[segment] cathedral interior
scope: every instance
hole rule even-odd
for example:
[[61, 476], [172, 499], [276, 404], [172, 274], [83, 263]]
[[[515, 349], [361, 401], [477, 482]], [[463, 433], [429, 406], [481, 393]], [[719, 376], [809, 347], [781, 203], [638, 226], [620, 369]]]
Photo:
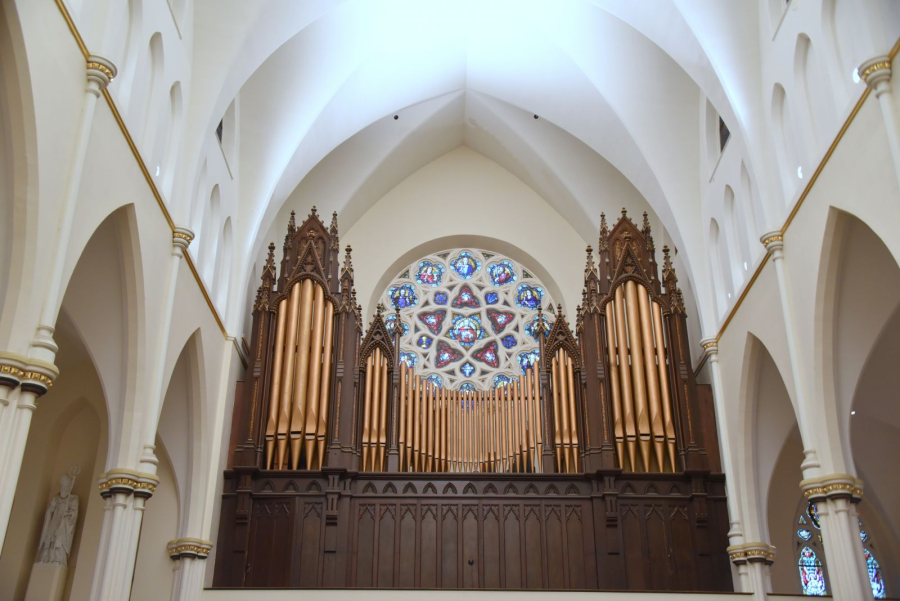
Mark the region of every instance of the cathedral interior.
[[895, 0], [258, 0], [3, 0], [0, 11], [0, 601], [279, 601], [291, 599], [406, 601], [429, 595], [502, 601], [501, 597], [685, 600], [900, 599], [900, 369], [900, 99], [893, 94], [892, 68], [900, 48], [900, 4]]

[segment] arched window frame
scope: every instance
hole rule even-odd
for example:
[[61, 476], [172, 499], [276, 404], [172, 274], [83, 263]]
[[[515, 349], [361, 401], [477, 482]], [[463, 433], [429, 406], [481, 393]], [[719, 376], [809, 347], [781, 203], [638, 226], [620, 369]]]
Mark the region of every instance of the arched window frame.
[[[801, 499], [793, 524], [794, 552], [795, 564], [798, 570], [797, 574], [801, 593], [810, 596], [824, 596], [829, 594], [828, 574], [821, 530], [818, 521], [815, 504]], [[804, 567], [819, 567], [821, 571], [821, 588], [816, 588], [808, 584], [804, 576]], [[803, 564], [811, 560], [816, 560], [816, 566], [808, 566]], [[811, 558], [806, 556], [806, 550], [811, 550], [814, 554]]]
[[[816, 504], [802, 499], [795, 518], [794, 525], [795, 554], [800, 580], [801, 592], [806, 595], [813, 595], [804, 589], [803, 577], [800, 564], [804, 548], [809, 548], [813, 550], [817, 559], [821, 566], [825, 588], [821, 594], [826, 595], [829, 588], [827, 567], [821, 531], [817, 522], [815, 508]], [[877, 559], [874, 537], [865, 528], [862, 520], [858, 518], [865, 565], [875, 599], [887, 599], [887, 588], [884, 578], [883, 570]], [[805, 538], [805, 532], [809, 532], [809, 537]]]
[[[384, 305], [393, 309], [400, 303], [401, 319], [404, 325], [401, 337], [401, 359], [434, 384], [462, 390], [483, 390], [507, 384], [520, 375], [523, 361], [533, 362], [539, 353], [538, 342], [533, 334], [537, 317], [537, 305], [532, 309], [516, 303], [517, 296], [523, 291], [527, 294], [538, 289], [547, 330], [555, 322], [557, 309], [547, 288], [534, 274], [533, 270], [502, 254], [475, 248], [456, 248], [426, 255], [401, 270], [382, 295]], [[477, 315], [481, 328], [474, 343], [465, 343], [451, 335], [455, 319]], [[511, 266], [514, 279], [499, 285], [493, 282], [489, 269], [500, 265]], [[453, 307], [464, 286], [468, 287], [479, 307]], [[474, 260], [472, 274], [466, 277], [453, 266], [465, 252]], [[492, 343], [496, 345], [496, 368], [476, 356]], [[487, 312], [492, 309], [514, 316], [497, 328]], [[424, 320], [426, 313], [445, 310], [443, 319], [434, 320], [430, 327]], [[460, 357], [448, 363], [439, 362], [437, 348], [439, 343], [449, 352], [446, 358]], [[389, 314], [386, 321], [389, 329], [393, 330], [395, 318]], [[405, 301], [391, 295], [394, 291], [404, 295]], [[422, 336], [432, 341], [423, 345]]]
[[860, 537], [863, 547], [864, 559], [871, 588], [875, 599], [883, 599], [887, 598], [887, 588], [881, 566], [877, 559], [876, 552], [875, 542], [871, 533], [865, 529], [863, 521], [858, 517], [858, 522], [860, 530]]

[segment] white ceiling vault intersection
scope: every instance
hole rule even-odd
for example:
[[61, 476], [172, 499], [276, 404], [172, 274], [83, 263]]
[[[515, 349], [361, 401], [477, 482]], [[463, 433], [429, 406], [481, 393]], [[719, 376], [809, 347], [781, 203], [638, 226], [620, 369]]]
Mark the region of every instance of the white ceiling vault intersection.
[[[642, 210], [635, 198], [642, 197], [687, 266], [682, 278], [703, 291], [708, 278], [701, 219], [700, 106], [707, 97], [727, 122], [736, 141], [746, 146], [752, 175], [755, 148], [743, 139], [759, 120], [758, 82], [737, 77], [756, 61], [756, 34], [744, 34], [736, 18], [757, 21], [756, 3], [659, 0], [649, 3], [607, 0], [364, 0], [246, 3], [228, 2], [235, 10], [223, 10], [221, 1], [197, 0], [194, 73], [205, 81], [194, 86], [188, 147], [197, 146], [236, 96], [240, 103], [240, 165], [237, 245], [247, 259], [238, 282], [256, 277], [249, 271], [271, 238], [279, 241], [290, 209], [304, 216], [314, 201], [323, 215], [337, 210], [344, 233], [387, 192], [418, 169], [462, 144], [495, 161], [532, 188], [589, 243], [596, 239], [600, 211]], [[716, 325], [711, 294], [697, 292], [698, 307], [706, 325]], [[201, 24], [218, 23], [207, 31]]]

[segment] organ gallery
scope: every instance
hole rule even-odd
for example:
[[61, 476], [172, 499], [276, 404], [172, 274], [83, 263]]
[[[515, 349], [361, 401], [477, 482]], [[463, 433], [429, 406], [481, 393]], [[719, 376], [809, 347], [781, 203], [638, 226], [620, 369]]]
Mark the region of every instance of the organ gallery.
[[456, 249], [431, 255], [403, 270], [366, 321], [356, 298], [350, 247], [341, 258], [336, 214], [328, 227], [314, 210], [299, 227], [291, 215], [278, 269], [272, 243], [252, 312], [251, 364], [237, 389], [222, 504], [214, 582], [216, 587], [379, 587], [525, 589], [731, 590], [724, 486], [710, 389], [695, 382], [686, 340], [687, 317], [668, 248], [664, 247], [660, 266], [646, 213], [638, 225], [624, 212], [611, 227], [603, 216], [596, 253], [588, 246], [583, 281], [561, 284], [582, 287], [582, 304], [569, 317], [529, 267], [485, 249]]

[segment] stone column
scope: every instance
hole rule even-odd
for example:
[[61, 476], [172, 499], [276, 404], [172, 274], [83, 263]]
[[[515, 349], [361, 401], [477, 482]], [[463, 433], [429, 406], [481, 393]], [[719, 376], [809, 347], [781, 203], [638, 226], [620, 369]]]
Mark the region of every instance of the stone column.
[[801, 481], [800, 486], [805, 498], [816, 504], [827, 563], [829, 593], [836, 599], [874, 599], [868, 577], [867, 568], [864, 561], [856, 504], [861, 501], [863, 482], [850, 474], [832, 474]]
[[106, 502], [99, 547], [90, 596], [90, 601], [104, 601], [112, 599], [129, 599], [134, 564], [137, 548], [137, 540], [145, 501], [154, 493], [159, 481], [156, 475], [118, 468], [104, 473], [99, 480], [100, 493]]
[[206, 564], [206, 560], [213, 546], [210, 541], [194, 538], [181, 538], [168, 542], [167, 549], [170, 557], [173, 561], [173, 586], [171, 596], [171, 601], [201, 601], [203, 589], [203, 580]]
[[892, 67], [890, 57], [886, 56], [878, 56], [864, 62], [858, 68], [859, 76], [874, 93], [880, 104], [885, 124], [885, 128], [894, 164], [895, 175], [900, 183], [900, 131], [894, 105], [891, 82]]
[[[713, 398], [715, 407], [716, 425], [719, 436], [719, 443], [723, 469], [726, 475], [726, 484], [727, 506], [729, 518], [729, 549], [741, 549], [745, 543], [742, 527], [740, 497], [737, 488], [737, 477], [738, 469], [732, 459], [730, 433], [725, 420], [726, 410], [718, 358], [718, 346], [715, 338], [701, 339], [701, 345], [709, 359], [713, 383]], [[736, 562], [732, 559], [735, 574], [735, 590], [739, 592], [754, 592], [761, 590], [753, 587], [746, 561]]]
[[[110, 60], [91, 54], [86, 63], [86, 85], [81, 113], [75, 136], [75, 144], [59, 209], [60, 217], [55, 236], [55, 246], [45, 281], [46, 285], [37, 330], [26, 357], [12, 357], [12, 361], [0, 359], [0, 365], [6, 368], [5, 376], [0, 383], [0, 487], [0, 549], [3, 543], [18, 479], [36, 399], [45, 394], [58, 372], [53, 363], [58, 349], [53, 336], [62, 296], [63, 274], [77, 201], [97, 100], [116, 75], [116, 68]], [[18, 386], [18, 396], [14, 406], [11, 401], [14, 386]]]
[[[98, 556], [98, 565], [92, 586], [92, 599], [103, 600], [108, 598], [127, 599], [134, 571], [145, 504], [158, 483], [156, 475], [158, 460], [154, 452], [158, 422], [164, 394], [162, 388], [167, 350], [179, 268], [184, 253], [193, 238], [193, 233], [189, 229], [176, 227], [172, 235], [172, 253], [164, 291], [162, 319], [159, 329], [156, 352], [151, 369], [150, 389], [146, 398], [145, 419], [141, 428], [142, 453], [139, 459], [139, 471], [133, 471], [126, 468], [117, 468], [104, 475], [100, 481], [101, 494], [111, 496], [111, 510], [105, 512], [103, 530], [108, 539], [101, 541], [101, 550]], [[130, 480], [138, 482], [152, 482], [152, 490], [146, 486], [140, 487], [129, 495], [128, 488]], [[110, 489], [110, 483], [121, 479], [125, 484], [115, 484]]]
[[801, 465], [804, 478], [813, 478], [820, 476], [820, 464], [813, 437], [810, 429], [812, 411], [806, 380], [800, 369], [800, 359], [791, 294], [790, 281], [785, 271], [783, 247], [783, 235], [780, 230], [764, 234], [761, 238], [762, 243], [773, 260], [777, 278], [791, 370], [797, 407], [797, 420], [803, 446], [804, 459]]
[[155, 443], [159, 418], [161, 411], [164, 395], [162, 388], [165, 374], [165, 364], [177, 283], [178, 271], [184, 254], [194, 237], [194, 233], [189, 228], [175, 227], [172, 236], [172, 250], [163, 301], [162, 321], [160, 325], [156, 356], [152, 366], [153, 371], [148, 396], [148, 403], [142, 436], [143, 440], [143, 447], [140, 459], [140, 469], [155, 474], [158, 462], [155, 452]]
[[750, 542], [728, 547], [729, 556], [733, 564], [740, 567], [746, 572], [754, 598], [763, 601], [767, 598], [767, 593], [771, 591], [771, 577], [770, 568], [775, 558], [775, 547], [763, 542]]

